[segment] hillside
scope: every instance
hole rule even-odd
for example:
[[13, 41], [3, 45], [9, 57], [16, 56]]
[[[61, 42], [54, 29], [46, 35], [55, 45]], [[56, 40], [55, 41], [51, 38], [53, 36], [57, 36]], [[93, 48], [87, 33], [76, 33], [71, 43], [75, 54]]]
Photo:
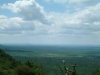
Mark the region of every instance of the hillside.
[[5, 52], [1, 49], [0, 50], [0, 68], [4, 68], [5, 70], [11, 68], [15, 67], [18, 63], [17, 62], [14, 58]]
[[13, 57], [6, 53], [1, 49], [0, 50], [0, 75], [4, 75], [11, 74], [13, 70], [12, 69], [18, 65], [18, 63]]
[[41, 69], [35, 64], [33, 62], [27, 61], [25, 63], [21, 63], [17, 61], [11, 56], [5, 52], [1, 49], [0, 50], [0, 75], [44, 75], [43, 71], [41, 70], [43, 69]]

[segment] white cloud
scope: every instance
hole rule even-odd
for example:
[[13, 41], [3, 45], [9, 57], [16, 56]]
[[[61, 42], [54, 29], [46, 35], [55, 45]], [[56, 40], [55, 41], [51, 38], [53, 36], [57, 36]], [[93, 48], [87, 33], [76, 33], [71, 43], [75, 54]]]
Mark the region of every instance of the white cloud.
[[[100, 35], [100, 17], [99, 19], [100, 13], [100, 3], [95, 1], [96, 0], [44, 0], [48, 2], [54, 2], [52, 3], [48, 3], [54, 6], [53, 3], [57, 3], [65, 4], [64, 6], [68, 4], [69, 7], [64, 10], [67, 12], [48, 12], [44, 11], [45, 5], [44, 6], [44, 7], [39, 5], [35, 0], [18, 0], [14, 3], [3, 4], [2, 8], [11, 10], [14, 13], [19, 15], [18, 17], [14, 17], [10, 16], [10, 19], [7, 15], [9, 15], [8, 11], [7, 14], [6, 16], [2, 15], [0, 15], [0, 41], [2, 41], [3, 42], [6, 38], [6, 41], [11, 42], [7, 39], [9, 38], [10, 40], [12, 39], [16, 42], [15, 38], [16, 40], [17, 38], [17, 42], [27, 42], [27, 40], [30, 40], [31, 43], [35, 42], [36, 43], [50, 43], [50, 44], [54, 43], [58, 44], [59, 43], [68, 43], [73, 44], [71, 43], [77, 44], [75, 43], [80, 44], [80, 41], [82, 44], [87, 43], [91, 44], [91, 43], [95, 44], [94, 42], [96, 41], [99, 45], [100, 43], [100, 39], [99, 41]], [[76, 11], [74, 9], [69, 9], [71, 6], [76, 9], [81, 9]], [[81, 6], [82, 4], [83, 8], [81, 8], [80, 4]], [[50, 8], [50, 11], [52, 11], [52, 8]], [[68, 9], [69, 11], [71, 10], [71, 12], [68, 12]], [[61, 11], [58, 7], [59, 11]], [[49, 11], [49, 9], [47, 6], [46, 9], [47, 7]], [[76, 8], [77, 7], [79, 8]], [[14, 35], [16, 36], [13, 36]], [[96, 40], [93, 40], [94, 39]]]
[[23, 16], [25, 20], [37, 20], [44, 24], [49, 24], [48, 18], [46, 14], [43, 9], [43, 7], [38, 4], [35, 0], [20, 0], [16, 1], [13, 5], [12, 3], [5, 4], [1, 7], [5, 9], [6, 8], [10, 10], [15, 13], [19, 14]]
[[8, 18], [5, 16], [0, 15], [0, 33], [3, 34], [21, 34], [25, 31], [35, 30], [34, 29], [34, 23], [29, 21], [25, 21], [21, 18], [17, 17], [12, 18]]
[[[13, 18], [8, 18], [5, 16], [0, 16], [0, 33], [6, 33], [11, 34], [9, 33], [15, 34], [19, 34], [32, 35], [45, 35], [54, 36], [69, 35], [81, 36], [84, 35], [100, 35], [100, 17], [99, 19], [100, 13], [100, 3], [96, 4], [98, 5], [86, 7], [85, 9], [82, 9], [76, 12], [70, 13], [66, 13], [68, 12], [63, 13], [51, 12], [47, 14], [46, 13], [43, 9], [43, 7], [41, 6], [33, 0], [20, 0], [18, 1], [17, 1], [13, 4], [3, 5], [2, 8], [6, 8], [11, 10], [12, 12], [17, 13], [23, 16], [24, 16], [25, 19], [17, 17]], [[69, 0], [70, 1], [78, 3], [80, 2], [79, 0]], [[60, 1], [66, 2], [67, 0], [55, 0], [55, 2]], [[83, 2], [88, 2], [91, 0], [81, 0], [82, 3]], [[52, 25], [47, 25], [50, 23]]]
[[59, 34], [63, 34], [78, 35], [100, 35], [99, 32], [100, 34], [100, 17], [99, 19], [100, 13], [99, 14], [100, 10], [100, 3], [96, 4], [98, 5], [88, 7], [88, 8], [82, 10], [74, 13], [73, 14], [63, 13], [64, 14], [60, 13], [51, 13], [52, 17], [53, 16], [52, 20], [54, 24], [53, 25], [53, 26], [50, 31], [52, 33]]
[[64, 3], [65, 5], [65, 3], [69, 4], [70, 3], [83, 4], [92, 4], [90, 3], [94, 4], [99, 2], [100, 0], [94, 1], [96, 0], [44, 0], [44, 1], [57, 3]]
[[93, 3], [97, 1], [92, 0], [69, 0], [69, 2], [74, 3]]

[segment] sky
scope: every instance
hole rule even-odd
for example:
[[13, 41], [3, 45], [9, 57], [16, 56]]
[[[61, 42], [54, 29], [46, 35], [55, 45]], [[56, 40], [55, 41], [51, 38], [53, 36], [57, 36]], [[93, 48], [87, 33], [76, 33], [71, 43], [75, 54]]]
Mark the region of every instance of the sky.
[[27, 43], [32, 44], [66, 44], [85, 45], [100, 45], [100, 0], [0, 0], [0, 44], [22, 43], [27, 44]]

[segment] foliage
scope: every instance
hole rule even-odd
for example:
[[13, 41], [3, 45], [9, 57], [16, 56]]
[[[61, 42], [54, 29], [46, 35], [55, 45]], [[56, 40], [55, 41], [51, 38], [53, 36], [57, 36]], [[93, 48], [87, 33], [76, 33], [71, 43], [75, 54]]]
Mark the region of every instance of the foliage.
[[35, 74], [32, 69], [33, 68], [28, 67], [30, 66], [24, 65], [20, 65], [22, 66], [18, 66], [14, 69], [17, 75], [35, 75]]
[[[98, 68], [100, 68], [100, 46], [46, 46], [42, 45], [44, 46], [32, 45], [16, 45], [6, 46], [8, 45], [4, 46], [3, 44], [2, 49], [3, 49], [8, 53], [14, 57], [16, 59], [22, 62], [26, 60], [28, 60], [30, 61], [27, 61], [20, 66], [25, 65], [26, 65], [30, 67], [34, 70], [35, 74], [41, 72], [43, 73], [39, 67], [40, 67], [40, 65], [38, 66], [32, 62], [29, 62], [31, 61], [29, 60], [33, 61], [38, 64], [42, 63], [42, 67], [41, 67], [43, 71], [45, 71], [46, 74], [51, 75], [62, 75], [60, 70], [58, 66], [58, 65], [62, 65], [61, 66], [63, 70], [62, 60], [65, 60], [66, 62], [67, 67], [70, 71], [71, 70], [73, 69], [69, 66], [76, 63], [78, 66], [76, 72], [77, 70], [77, 75], [91, 75], [91, 72], [93, 72]], [[3, 64], [3, 68], [7, 68], [4, 66]]]
[[13, 57], [6, 53], [1, 49], [0, 50], [0, 68], [5, 69], [3, 70], [11, 69], [17, 66], [18, 63]]
[[91, 74], [93, 75], [100, 75], [100, 69], [98, 69]]
[[30, 61], [26, 61], [25, 63], [21, 63], [17, 61], [11, 56], [5, 52], [1, 49], [0, 50], [0, 75], [44, 75], [44, 73], [37, 65]]

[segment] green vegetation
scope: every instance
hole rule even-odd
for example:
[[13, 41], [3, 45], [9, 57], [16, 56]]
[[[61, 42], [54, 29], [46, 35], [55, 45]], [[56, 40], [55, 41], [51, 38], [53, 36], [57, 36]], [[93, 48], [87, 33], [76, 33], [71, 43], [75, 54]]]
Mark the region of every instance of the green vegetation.
[[100, 75], [100, 69], [98, 69], [91, 74], [93, 75]]
[[27, 61], [24, 63], [23, 64], [15, 60], [13, 57], [6, 53], [1, 49], [0, 50], [0, 75], [44, 75], [44, 72], [36, 65], [32, 62], [28, 61]]
[[[73, 68], [69, 66], [72, 65], [76, 63], [78, 65], [77, 69], [76, 67], [77, 75], [96, 75], [96, 73], [100, 72], [98, 71], [94, 71], [99, 68], [100, 68], [100, 47], [98, 46], [40, 46], [32, 45], [30, 46], [26, 45], [23, 45], [19, 46], [2, 46], [1, 48], [3, 49], [8, 53], [13, 56], [16, 60], [20, 61], [25, 64], [20, 66], [14, 67], [14, 72], [16, 71], [18, 73], [19, 71], [20, 70], [22, 70], [20, 67], [24, 68], [22, 67], [24, 66], [27, 70], [30, 67], [29, 71], [32, 71], [36, 74], [39, 74], [39, 71], [42, 75], [43, 74], [42, 70], [48, 75], [62, 75], [61, 71], [59, 67], [59, 64], [64, 71], [64, 69], [63, 65], [64, 66], [62, 62], [62, 60], [65, 60], [66, 65], [68, 69], [73, 70]], [[35, 63], [37, 63], [38, 66], [42, 68], [40, 69], [35, 69], [38, 67], [36, 66], [32, 66], [32, 64], [36, 65], [34, 64]], [[28, 62], [28, 61], [25, 63], [26, 60], [33, 61], [31, 62]], [[27, 63], [28, 67], [26, 67], [26, 65]], [[17, 67], [19, 70], [16, 70], [16, 69]], [[64, 73], [65, 75], [65, 70]], [[33, 72], [29, 72], [31, 73]], [[33, 63], [32, 62], [35, 62]], [[35, 68], [32, 68], [33, 67]]]

